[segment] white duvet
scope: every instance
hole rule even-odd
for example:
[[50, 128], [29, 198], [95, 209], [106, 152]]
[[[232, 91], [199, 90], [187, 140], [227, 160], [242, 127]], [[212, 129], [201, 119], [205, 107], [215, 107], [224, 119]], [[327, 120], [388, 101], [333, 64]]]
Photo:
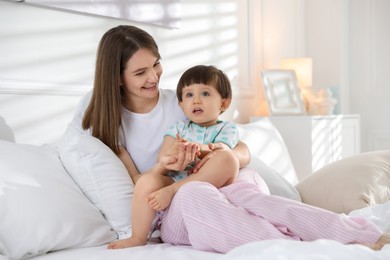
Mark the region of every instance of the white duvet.
[[[180, 246], [173, 246], [169, 244], [150, 244], [144, 247], [140, 247], [117, 250], [107, 250], [105, 246], [68, 250], [51, 253], [33, 258], [33, 260], [67, 260], [71, 259], [96, 260], [106, 260], [110, 259], [121, 260], [139, 260], [152, 259], [167, 260], [200, 259], [204, 260], [211, 259], [231, 260], [242, 259], [262, 259], [283, 260], [287, 259], [314, 260], [318, 259], [325, 260], [343, 259], [344, 260], [371, 260], [373, 259], [390, 260], [390, 245], [385, 246], [381, 251], [374, 251], [366, 247], [359, 245], [346, 245], [330, 240], [319, 240], [311, 242], [304, 242], [285, 240], [266, 240], [243, 245], [234, 249], [225, 255], [221, 254], [206, 252], [195, 250], [190, 247]], [[388, 203], [358, 210], [351, 212], [350, 215], [357, 215], [366, 217], [374, 221], [386, 232], [390, 232], [390, 201]]]

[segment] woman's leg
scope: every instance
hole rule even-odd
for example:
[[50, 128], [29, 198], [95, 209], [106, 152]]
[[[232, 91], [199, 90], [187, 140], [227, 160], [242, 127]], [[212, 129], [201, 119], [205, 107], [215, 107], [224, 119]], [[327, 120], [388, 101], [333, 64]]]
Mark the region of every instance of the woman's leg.
[[134, 188], [134, 193], [132, 201], [132, 236], [128, 238], [121, 240], [111, 242], [108, 246], [109, 249], [113, 249], [145, 245], [147, 241], [151, 228], [151, 226], [157, 212], [151, 208], [150, 208], [146, 198], [150, 193], [159, 189], [165, 186], [170, 185], [173, 181], [171, 178], [163, 175], [151, 173], [144, 173], [140, 178]]
[[163, 241], [175, 244], [189, 244], [198, 249], [225, 253], [237, 246], [247, 243], [261, 240], [277, 238], [311, 240], [323, 238], [334, 239], [343, 243], [361, 243], [374, 244], [382, 234], [375, 225], [362, 219], [353, 219], [291, 200], [276, 196], [272, 196], [260, 193], [256, 185], [243, 182], [238, 182], [218, 190], [208, 183], [194, 182], [185, 185], [178, 191], [170, 207], [163, 216], [161, 228], [161, 234]]
[[[280, 230], [263, 219], [248, 212], [244, 209], [236, 206], [229, 202], [225, 195], [212, 185], [204, 182], [192, 182], [183, 186], [176, 194], [170, 206], [163, 214], [161, 228], [161, 236], [164, 242], [175, 244], [191, 245], [195, 248], [201, 250], [225, 253], [238, 246], [250, 242], [273, 238], [298, 239], [298, 237]], [[236, 182], [222, 189], [237, 185]]]
[[244, 181], [250, 183], [255, 184], [262, 193], [267, 194], [269, 195], [270, 193], [269, 187], [262, 177], [261, 177], [259, 173], [252, 169], [248, 167], [245, 167], [240, 169], [236, 179], [235, 181]]
[[342, 214], [338, 214], [333, 212], [279, 196], [267, 195], [256, 192], [256, 187], [252, 184], [242, 182], [237, 185], [224, 188], [220, 190], [233, 205], [244, 208], [247, 211], [254, 215], [260, 216], [275, 226], [284, 227], [293, 233], [298, 235], [303, 241], [312, 241], [318, 239], [332, 239], [346, 244], [351, 243], [374, 244], [383, 233], [376, 225], [362, 218], [355, 218]]

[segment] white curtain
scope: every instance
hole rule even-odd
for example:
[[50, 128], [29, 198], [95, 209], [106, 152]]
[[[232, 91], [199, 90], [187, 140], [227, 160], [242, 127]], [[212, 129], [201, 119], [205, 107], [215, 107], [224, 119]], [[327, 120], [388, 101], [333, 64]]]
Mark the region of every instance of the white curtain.
[[26, 3], [31, 3], [35, 5], [46, 6], [63, 10], [69, 10], [83, 13], [99, 15], [110, 17], [145, 23], [154, 24], [165, 26], [172, 28], [176, 28], [180, 27], [180, 0], [80, 0], [76, 1], [70, 0], [25, 0]]

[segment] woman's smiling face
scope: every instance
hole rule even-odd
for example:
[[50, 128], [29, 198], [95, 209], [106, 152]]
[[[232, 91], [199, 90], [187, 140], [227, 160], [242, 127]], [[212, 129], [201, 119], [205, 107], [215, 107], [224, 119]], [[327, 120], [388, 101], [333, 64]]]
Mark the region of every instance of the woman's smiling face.
[[[149, 99], [156, 99], [157, 102], [158, 94], [158, 87], [159, 81], [163, 71], [160, 61], [152, 52], [144, 48], [137, 51], [128, 61], [121, 77], [125, 99], [131, 102], [136, 102], [136, 100]], [[125, 105], [126, 105], [128, 101], [125, 101]]]

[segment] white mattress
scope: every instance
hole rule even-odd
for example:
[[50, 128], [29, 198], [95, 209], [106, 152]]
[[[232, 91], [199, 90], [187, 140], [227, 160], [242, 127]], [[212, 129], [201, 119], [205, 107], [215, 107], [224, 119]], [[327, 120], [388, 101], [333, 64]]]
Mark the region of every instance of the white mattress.
[[[328, 260], [340, 259], [347, 260], [369, 260], [373, 259], [390, 260], [390, 245], [386, 245], [381, 251], [374, 251], [362, 245], [344, 245], [335, 241], [329, 240], [319, 240], [311, 242], [305, 242], [285, 240], [266, 240], [243, 245], [234, 249], [225, 255], [195, 250], [190, 247], [180, 246], [173, 246], [169, 244], [150, 244], [143, 247], [129, 248], [117, 250], [109, 250], [104, 246], [90, 248], [74, 249], [55, 252], [33, 258], [31, 260], [68, 260], [72, 259], [95, 260], [106, 260], [110, 259], [121, 260], [141, 260], [152, 259], [167, 260], [200, 259], [204, 260], [213, 259], [270, 259], [274, 260], [283, 259], [290, 259], [311, 260], [315, 259]], [[351, 212], [351, 215], [357, 215], [367, 217], [375, 222], [386, 232], [390, 232], [390, 202], [387, 203]]]

